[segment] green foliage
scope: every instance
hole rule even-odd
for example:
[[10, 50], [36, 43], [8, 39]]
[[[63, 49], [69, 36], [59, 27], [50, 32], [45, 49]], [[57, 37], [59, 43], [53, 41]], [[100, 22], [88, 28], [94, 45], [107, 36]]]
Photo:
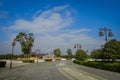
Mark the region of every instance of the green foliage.
[[75, 61], [73, 62], [78, 64], [87, 66], [96, 68], [106, 70], [117, 72], [120, 72], [120, 62], [109, 63], [107, 62], [91, 62], [85, 61], [73, 60]]
[[57, 50], [56, 48], [53, 52], [56, 57], [60, 57], [61, 56], [61, 52], [59, 48]]
[[[62, 59], [63, 58], [69, 59], [69, 56], [67, 55], [61, 55]], [[72, 58], [75, 58], [75, 55], [72, 55]]]
[[32, 60], [23, 60], [24, 63], [34, 63], [36, 61]]
[[62, 58], [69, 58], [69, 56], [67, 55], [61, 55]]
[[108, 59], [112, 59], [115, 60], [116, 58], [120, 58], [120, 42], [114, 39], [108, 42], [104, 45], [103, 52], [104, 58]]
[[13, 60], [14, 59], [16, 59], [20, 56], [18, 55], [5, 54], [1, 54], [0, 57], [0, 59], [10, 59], [12, 55]]
[[75, 55], [76, 60], [78, 60], [82, 61], [86, 60], [88, 56], [86, 52], [80, 49], [78, 50], [77, 51]]
[[104, 47], [101, 49], [93, 50], [91, 53], [91, 57], [95, 59], [102, 59], [104, 62], [104, 59], [108, 59], [108, 62], [111, 58], [113, 62], [115, 59], [120, 59], [120, 41], [118, 41], [114, 39], [110, 41], [106, 43], [105, 43]]
[[16, 36], [15, 41], [20, 42], [21, 46], [21, 49], [24, 54], [29, 54], [31, 50], [31, 49], [33, 46], [34, 41], [33, 34], [34, 33], [25, 34], [27, 33], [21, 32]]
[[72, 50], [71, 49], [67, 49], [67, 51], [69, 59], [71, 59], [73, 55], [72, 52]]
[[95, 59], [102, 59], [103, 55], [102, 57], [102, 49], [99, 49], [95, 50], [95, 49], [92, 51], [90, 56]]
[[52, 59], [45, 59], [45, 61], [52, 61]]

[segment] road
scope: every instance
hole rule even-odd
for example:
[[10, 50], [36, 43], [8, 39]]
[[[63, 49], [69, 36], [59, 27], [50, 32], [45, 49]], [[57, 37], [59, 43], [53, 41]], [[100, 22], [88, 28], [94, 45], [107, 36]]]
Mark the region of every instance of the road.
[[34, 63], [26, 65], [22, 66], [24, 65], [17, 67], [12, 68], [14, 69], [8, 69], [7, 67], [7, 70], [0, 70], [0, 80], [67, 80], [67, 78], [61, 74], [58, 70], [56, 66], [57, 63], [60, 63], [57, 61], [55, 62], [48, 62], [38, 63]]
[[97, 69], [87, 67], [75, 64], [71, 61], [56, 61], [54, 62], [49, 62], [35, 63], [24, 65], [19, 66], [12, 68], [14, 69], [5, 68], [1, 68], [0, 71], [0, 80], [119, 80], [120, 78], [120, 73], [111, 72]]
[[62, 62], [58, 64], [56, 64], [60, 67], [58, 68], [60, 72], [66, 76], [69, 80], [119, 80], [120, 78], [120, 73], [113, 72], [104, 70], [97, 69], [93, 68], [80, 65], [74, 63], [70, 61], [64, 61], [66, 62]]

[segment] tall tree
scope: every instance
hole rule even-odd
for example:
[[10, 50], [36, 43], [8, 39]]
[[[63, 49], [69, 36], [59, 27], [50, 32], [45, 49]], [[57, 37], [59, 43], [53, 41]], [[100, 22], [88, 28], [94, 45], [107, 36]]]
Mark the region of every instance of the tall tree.
[[120, 58], [120, 41], [118, 41], [115, 39], [114, 39], [110, 41], [105, 44], [103, 50], [104, 58], [106, 59], [110, 59], [115, 60], [116, 58]]
[[54, 51], [53, 52], [56, 57], [60, 57], [61, 56], [61, 52], [59, 48], [58, 49], [54, 49]]
[[21, 46], [21, 49], [24, 54], [29, 55], [31, 51], [31, 49], [33, 46], [34, 41], [33, 34], [34, 33], [25, 34], [27, 33], [21, 32], [16, 36], [15, 41], [20, 42]]
[[102, 57], [102, 49], [94, 49], [91, 53], [91, 55], [90, 56], [96, 60], [97, 59], [102, 59], [103, 55]]
[[67, 53], [70, 60], [71, 59], [73, 55], [72, 52], [72, 50], [71, 49], [67, 49]]

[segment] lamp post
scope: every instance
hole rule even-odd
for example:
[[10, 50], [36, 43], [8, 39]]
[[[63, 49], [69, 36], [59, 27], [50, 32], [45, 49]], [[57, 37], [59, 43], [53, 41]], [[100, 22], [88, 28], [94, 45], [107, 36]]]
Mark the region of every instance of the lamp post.
[[[105, 40], [107, 44], [108, 38], [108, 37], [112, 37], [113, 36], [113, 32], [112, 34], [111, 29], [107, 29], [106, 27], [102, 28], [99, 28], [100, 32], [99, 31], [99, 36], [105, 36]], [[105, 45], [101, 45], [102, 50], [104, 46]], [[103, 56], [102, 61], [104, 61], [104, 53]], [[108, 31], [110, 32], [107, 32]], [[102, 51], [102, 53], [103, 53], [103, 52]]]
[[14, 40], [11, 45], [12, 46], [12, 50], [10, 62], [10, 70], [12, 67], [12, 62], [14, 50], [14, 45], [15, 47], [16, 43]]
[[40, 49], [38, 49], [34, 52], [36, 53], [37, 62], [38, 64], [38, 58], [40, 51]]
[[81, 49], [81, 45], [77, 43], [78, 44], [74, 44], [74, 48], [78, 49], [76, 50]]
[[[113, 36], [113, 32], [112, 34], [111, 29], [107, 29], [106, 27], [102, 28], [99, 28], [100, 32], [99, 31], [99, 36], [105, 36], [105, 41], [107, 42], [108, 41], [108, 37], [112, 37]], [[110, 32], [107, 32], [108, 31]], [[107, 34], [108, 34], [108, 35], [107, 36]]]

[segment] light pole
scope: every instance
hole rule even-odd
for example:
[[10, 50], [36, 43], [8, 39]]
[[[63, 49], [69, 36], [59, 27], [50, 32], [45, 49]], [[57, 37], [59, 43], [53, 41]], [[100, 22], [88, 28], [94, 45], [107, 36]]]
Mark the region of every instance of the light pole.
[[74, 48], [78, 49], [77, 50], [81, 49], [81, 45], [77, 43], [78, 44], [74, 44]]
[[[105, 36], [105, 38], [106, 44], [108, 41], [108, 37], [112, 37], [113, 36], [113, 32], [112, 34], [111, 29], [107, 29], [106, 27], [102, 28], [99, 28], [100, 32], [99, 31], [99, 36]], [[104, 46], [105, 45], [101, 45], [102, 50]], [[104, 53], [103, 56], [102, 61], [104, 61]], [[108, 31], [110, 32], [107, 32]], [[102, 52], [103, 54], [103, 51]]]
[[12, 46], [12, 50], [10, 62], [10, 70], [12, 67], [12, 62], [14, 50], [14, 45], [15, 47], [16, 43], [14, 40], [11, 45]]
[[38, 64], [38, 58], [40, 51], [40, 49], [38, 49], [34, 52], [36, 53], [37, 62]]
[[[105, 36], [105, 41], [107, 42], [108, 41], [108, 37], [112, 37], [113, 36], [113, 32], [112, 34], [111, 29], [107, 29], [106, 27], [102, 28], [99, 28], [100, 32], [99, 31], [99, 36]], [[108, 33], [106, 32], [109, 31]], [[107, 36], [107, 34], [108, 34], [108, 35]]]

